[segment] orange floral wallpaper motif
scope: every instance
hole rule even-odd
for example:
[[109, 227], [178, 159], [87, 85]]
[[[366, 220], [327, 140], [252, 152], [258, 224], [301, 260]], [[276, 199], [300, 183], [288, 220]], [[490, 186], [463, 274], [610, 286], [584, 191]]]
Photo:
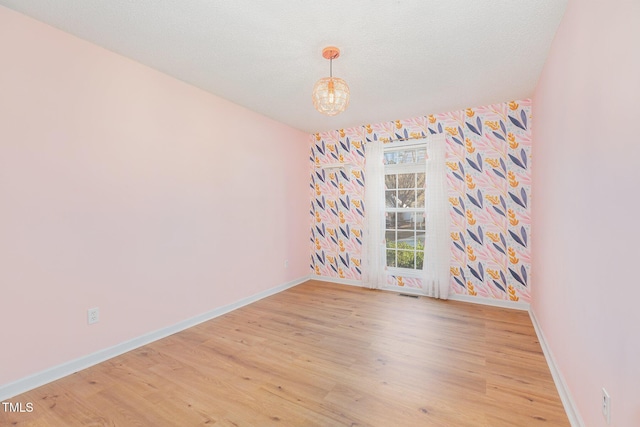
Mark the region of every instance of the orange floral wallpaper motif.
[[[451, 289], [453, 293], [497, 299], [529, 302], [530, 298], [531, 156], [531, 101], [525, 99], [446, 113], [338, 130], [311, 135], [311, 154], [312, 170], [310, 183], [311, 197], [311, 270], [318, 276], [361, 281], [362, 236], [366, 211], [364, 204], [365, 175], [364, 170], [366, 143], [375, 139], [391, 144], [398, 140], [422, 137], [444, 132], [447, 142], [447, 158], [451, 228]], [[388, 275], [388, 287], [420, 288], [420, 279]], [[346, 162], [352, 167], [343, 169], [323, 169], [319, 167]]]

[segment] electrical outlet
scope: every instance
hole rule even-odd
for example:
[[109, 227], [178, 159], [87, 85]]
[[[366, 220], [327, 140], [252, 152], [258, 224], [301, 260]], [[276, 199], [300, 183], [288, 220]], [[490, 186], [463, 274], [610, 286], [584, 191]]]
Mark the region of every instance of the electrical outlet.
[[94, 308], [88, 309], [87, 313], [88, 317], [87, 318], [88, 324], [93, 324], [98, 322], [99, 320], [99, 308], [95, 307], [97, 308]]
[[611, 414], [611, 399], [606, 389], [602, 388], [602, 413], [605, 418], [608, 426], [610, 424]]

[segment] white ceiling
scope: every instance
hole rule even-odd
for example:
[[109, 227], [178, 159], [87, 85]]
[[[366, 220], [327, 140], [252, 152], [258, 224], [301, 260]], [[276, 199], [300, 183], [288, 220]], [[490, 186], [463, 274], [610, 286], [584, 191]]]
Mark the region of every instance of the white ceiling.
[[[568, 0], [324, 0], [320, 1], [252, 0], [0, 0], [1, 4], [161, 71], [260, 113], [304, 131], [315, 132], [412, 117], [528, 97], [532, 95], [551, 43]], [[315, 111], [310, 97], [314, 81], [329, 74], [329, 63], [321, 57], [322, 47], [337, 45], [343, 53], [334, 63], [334, 75], [346, 80], [351, 90], [350, 105], [346, 112], [334, 117], [327, 117]]]

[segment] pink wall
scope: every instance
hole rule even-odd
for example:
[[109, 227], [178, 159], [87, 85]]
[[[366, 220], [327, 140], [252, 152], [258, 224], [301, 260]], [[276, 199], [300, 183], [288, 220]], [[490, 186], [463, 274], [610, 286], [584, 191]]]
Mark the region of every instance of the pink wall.
[[632, 1], [571, 0], [569, 4], [538, 85], [533, 102], [535, 122], [533, 134], [536, 165], [533, 175], [533, 214], [534, 232], [532, 305], [555, 359], [586, 426], [594, 427], [607, 425], [600, 411], [601, 388], [606, 387], [612, 399], [612, 426], [640, 426], [640, 287], [637, 270], [640, 236], [638, 214], [640, 210], [640, 150], [638, 136], [638, 122], [640, 115], [640, 3]]
[[[293, 129], [0, 6], [0, 263], [1, 385], [175, 323], [308, 275], [308, 212], [306, 207], [308, 179], [308, 134]], [[102, 311], [100, 324], [86, 325], [86, 309], [96, 306]]]

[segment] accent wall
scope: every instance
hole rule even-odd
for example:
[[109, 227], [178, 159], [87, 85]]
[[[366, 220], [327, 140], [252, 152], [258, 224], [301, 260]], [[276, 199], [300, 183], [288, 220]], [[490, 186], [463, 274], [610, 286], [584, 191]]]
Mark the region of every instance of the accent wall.
[[[531, 281], [531, 124], [531, 101], [526, 99], [450, 112], [321, 133], [311, 135], [310, 213], [311, 217], [310, 245], [311, 249], [310, 267], [314, 276], [342, 281], [353, 281], [364, 286], [362, 266], [362, 240], [365, 214], [364, 195], [366, 183], [364, 172], [366, 146], [368, 141], [381, 140], [386, 144], [438, 134], [446, 134], [451, 231], [451, 289], [454, 294], [501, 300], [529, 302]], [[394, 289], [420, 288], [420, 280], [416, 278], [387, 274], [387, 285]], [[321, 166], [347, 162], [353, 165], [350, 169], [325, 169]]]

